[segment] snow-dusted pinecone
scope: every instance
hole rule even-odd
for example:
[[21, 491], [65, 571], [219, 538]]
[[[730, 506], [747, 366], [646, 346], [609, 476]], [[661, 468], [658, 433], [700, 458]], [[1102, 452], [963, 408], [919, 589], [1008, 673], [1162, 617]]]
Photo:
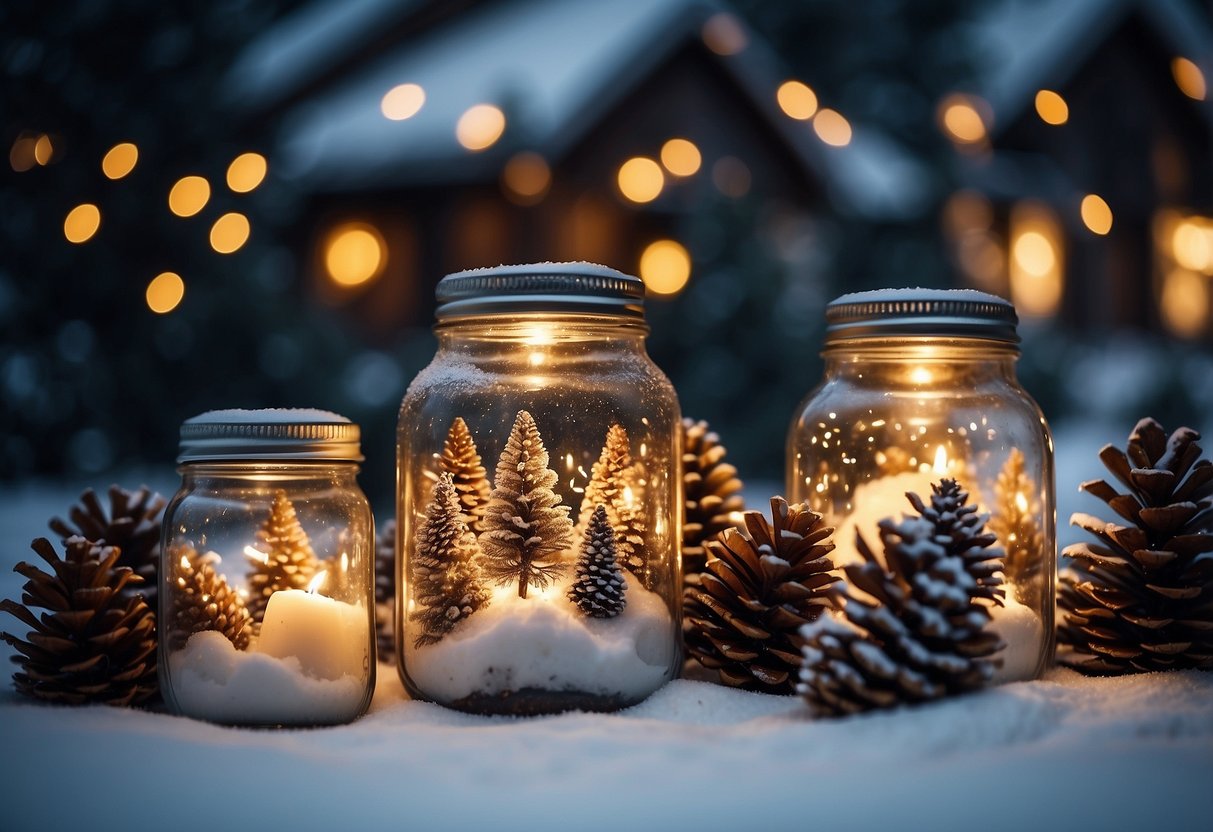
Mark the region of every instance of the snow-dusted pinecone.
[[803, 628], [804, 664], [798, 689], [816, 716], [835, 716], [929, 700], [981, 687], [991, 679], [998, 662], [992, 656], [1004, 646], [996, 634], [985, 628], [991, 618], [988, 605], [1001, 602], [1002, 590], [994, 574], [1001, 569], [1002, 550], [994, 546], [995, 536], [984, 533], [984, 516], [977, 514], [955, 481], [945, 479], [936, 487], [928, 506], [916, 495], [907, 494], [919, 515], [896, 522], [887, 517], [878, 524], [885, 554], [882, 562], [858, 534], [856, 543], [864, 562], [843, 567], [850, 585], [843, 590], [844, 609]]
[[[19, 652], [15, 659], [20, 668], [12, 677], [18, 692], [40, 700], [68, 704], [99, 703], [122, 706], [144, 703], [157, 695], [155, 616], [141, 595], [124, 593], [125, 586], [143, 580], [128, 567], [116, 565], [121, 555], [117, 548], [91, 542], [77, 535], [67, 538], [62, 559], [48, 539], [38, 538], [30, 546], [51, 568], [51, 574], [23, 561], [13, 569], [25, 577], [22, 604], [6, 599], [0, 602], [0, 608], [31, 628], [24, 640], [6, 632], [0, 636]], [[47, 611], [37, 616], [32, 610], [40, 608]]]
[[226, 578], [214, 569], [220, 558], [212, 552], [201, 556], [193, 547], [184, 546], [172, 551], [170, 579], [176, 587], [171, 593], [172, 611], [168, 624], [168, 642], [171, 650], [181, 650], [193, 634], [204, 631], [218, 631], [228, 638], [239, 651], [247, 649], [252, 629], [251, 617], [240, 595], [228, 585]]
[[706, 422], [683, 418], [681, 426], [682, 449], [681, 466], [684, 488], [685, 515], [682, 556], [684, 584], [696, 587], [707, 560], [706, 541], [715, 539], [719, 533], [735, 525], [733, 515], [744, 511], [744, 501], [741, 493], [743, 485], [734, 466], [725, 461], [726, 449]]
[[1098, 540], [1068, 546], [1063, 553], [1073, 564], [1060, 575], [1059, 606], [1063, 616], [1058, 632], [1061, 662], [1087, 673], [1099, 675], [1188, 668], [1213, 669], [1213, 517], [1213, 463], [1201, 457], [1198, 432], [1179, 427], [1169, 438], [1160, 423], [1148, 418], [1138, 422], [1128, 440], [1126, 452], [1108, 444], [1100, 452], [1101, 460], [1126, 492], [1122, 493], [1103, 479], [1083, 483], [1080, 488], [1104, 501], [1123, 521], [1110, 523], [1087, 514], [1074, 514], [1070, 520]]
[[120, 551], [118, 565], [130, 567], [143, 581], [127, 584], [122, 591], [143, 594], [152, 610], [156, 609], [157, 576], [162, 517], [166, 500], [144, 486], [132, 492], [113, 484], [108, 491], [110, 506], [108, 512], [92, 488], [84, 490], [78, 502], [69, 509], [68, 521], [56, 516], [49, 521], [49, 527], [64, 540], [74, 536], [115, 547]]
[[772, 521], [768, 522], [758, 510], [745, 512], [746, 532], [730, 527], [712, 541], [706, 542], [709, 557], [699, 586], [688, 589], [684, 613], [691, 624], [685, 635], [689, 653], [705, 667], [719, 672], [720, 679], [727, 685], [776, 693], [792, 693], [801, 658], [798, 630], [832, 604], [828, 587], [840, 579], [832, 574], [833, 565], [828, 555], [835, 546], [829, 539], [834, 529], [823, 524], [822, 517], [802, 504], [789, 505], [781, 496], [771, 499]]

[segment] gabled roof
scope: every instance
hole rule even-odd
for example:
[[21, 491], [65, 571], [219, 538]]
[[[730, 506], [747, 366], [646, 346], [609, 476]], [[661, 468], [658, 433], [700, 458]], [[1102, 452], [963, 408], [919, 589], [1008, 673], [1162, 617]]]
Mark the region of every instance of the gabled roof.
[[[455, 139], [454, 126], [468, 107], [485, 102], [499, 105], [528, 145], [556, 161], [677, 50], [699, 39], [704, 21], [724, 8], [711, 0], [521, 0], [477, 4], [352, 68], [289, 111], [283, 121], [278, 159], [280, 168], [320, 190], [474, 181], [495, 175], [502, 161], [491, 153], [469, 154]], [[748, 46], [736, 55], [716, 56], [811, 175], [825, 182], [844, 210], [885, 218], [915, 212], [926, 196], [928, 180], [917, 163], [892, 140], [857, 125], [851, 145], [842, 149], [823, 146], [806, 123], [790, 120], [778, 110], [773, 93], [783, 77], [777, 60], [755, 32], [747, 32]], [[321, 58], [332, 60], [334, 51], [355, 49], [383, 0], [358, 0], [362, 12], [340, 26], [315, 11], [308, 25], [290, 21], [282, 44], [276, 29], [252, 46], [233, 71], [229, 86], [248, 89], [244, 101], [286, 96], [308, 64], [305, 56], [325, 38], [309, 35], [309, 27], [330, 25], [341, 44], [322, 47]], [[389, 121], [379, 111], [383, 94], [400, 83], [419, 83], [427, 93], [424, 108], [406, 121]]]
[[[1032, 108], [1036, 92], [1041, 88], [1061, 89], [1092, 57], [1096, 50], [1134, 12], [1177, 55], [1202, 63], [1207, 75], [1213, 60], [1213, 34], [1207, 21], [1184, 0], [1009, 0], [995, 5], [973, 26], [974, 52], [981, 57], [979, 92], [993, 110], [995, 135]], [[1213, 102], [1191, 102], [1213, 124]]]

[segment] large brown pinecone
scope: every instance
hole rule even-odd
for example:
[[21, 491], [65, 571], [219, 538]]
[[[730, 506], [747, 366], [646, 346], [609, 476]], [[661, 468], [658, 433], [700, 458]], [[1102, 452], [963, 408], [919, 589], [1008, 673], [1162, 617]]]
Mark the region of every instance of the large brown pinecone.
[[745, 508], [742, 492], [743, 483], [737, 476], [737, 469], [723, 459], [728, 453], [706, 421], [683, 418], [681, 428], [682, 450], [681, 467], [684, 489], [685, 515], [682, 556], [684, 582], [688, 587], [697, 585], [707, 560], [707, 554], [704, 543], [736, 524], [732, 517], [734, 512], [743, 512]]
[[168, 642], [171, 650], [182, 649], [192, 634], [204, 631], [218, 631], [228, 638], [238, 650], [246, 650], [252, 631], [251, 617], [240, 595], [229, 586], [225, 577], [215, 571], [215, 566], [219, 559], [213, 552], [201, 556], [193, 547], [184, 546], [172, 553], [170, 579], [175, 587], [171, 593], [172, 609], [169, 625]]
[[699, 586], [688, 589], [684, 613], [690, 624], [685, 636], [689, 653], [708, 669], [717, 670], [722, 682], [731, 686], [787, 694], [794, 690], [795, 672], [801, 661], [799, 628], [815, 619], [832, 603], [828, 587], [839, 579], [831, 573], [832, 528], [824, 525], [822, 517], [802, 504], [790, 505], [781, 497], [771, 498], [772, 519], [770, 523], [757, 511], [745, 512], [745, 532], [731, 527], [706, 545], [709, 557]]
[[92, 489], [85, 489], [77, 504], [69, 508], [68, 521], [56, 516], [49, 521], [49, 528], [65, 540], [74, 536], [116, 547], [120, 553], [117, 565], [129, 567], [144, 580], [140, 583], [129, 583], [123, 591], [143, 594], [152, 610], [156, 609], [157, 575], [162, 517], [166, 500], [143, 485], [137, 491], [128, 491], [115, 484], [108, 489], [110, 507], [108, 512]]
[[946, 479], [934, 488], [929, 506], [915, 494], [906, 494], [920, 516], [905, 518], [899, 523], [887, 518], [878, 523], [885, 556], [883, 564], [858, 533], [857, 546], [864, 562], [843, 567], [850, 585], [842, 590], [845, 601], [842, 612], [805, 627], [804, 664], [798, 689], [816, 716], [835, 716], [929, 700], [981, 687], [991, 679], [998, 662], [993, 655], [1004, 646], [995, 632], [987, 630], [990, 604], [1000, 603], [1003, 592], [995, 573], [1001, 570], [1002, 550], [995, 546], [996, 536], [984, 532], [985, 516], [977, 513], [955, 481]]
[[1080, 488], [1106, 502], [1126, 523], [1108, 522], [1087, 514], [1073, 514], [1070, 522], [1091, 533], [1099, 542], [1070, 545], [1062, 553], [1073, 561], [1060, 577], [1059, 605], [1063, 614], [1058, 634], [1062, 662], [1089, 674], [1117, 674], [1145, 671], [1193, 668], [1213, 669], [1213, 543], [1213, 463], [1201, 457], [1198, 432], [1182, 426], [1168, 437], [1160, 423], [1148, 418], [1138, 422], [1128, 440], [1126, 452], [1108, 444], [1099, 457], [1127, 493], [1121, 493], [1103, 479], [1083, 483]]
[[[5, 631], [0, 636], [20, 654], [13, 658], [21, 668], [13, 676], [15, 688], [24, 695], [51, 702], [70, 704], [99, 703], [122, 706], [142, 703], [157, 695], [155, 617], [142, 596], [123, 593], [127, 585], [142, 581], [129, 567], [119, 566], [120, 550], [73, 536], [65, 541], [65, 556], [61, 559], [50, 540], [38, 538], [30, 546], [52, 569], [51, 574], [22, 561], [14, 569], [26, 578], [21, 604], [6, 599], [0, 602], [0, 608], [31, 628], [24, 641]], [[47, 611], [38, 617], [33, 613], [37, 607]]]
[[381, 528], [376, 538], [375, 584], [376, 608], [376, 621], [378, 661], [395, 665], [395, 634], [394, 629], [396, 581], [395, 561], [396, 533], [396, 521], [393, 519], [386, 522]]

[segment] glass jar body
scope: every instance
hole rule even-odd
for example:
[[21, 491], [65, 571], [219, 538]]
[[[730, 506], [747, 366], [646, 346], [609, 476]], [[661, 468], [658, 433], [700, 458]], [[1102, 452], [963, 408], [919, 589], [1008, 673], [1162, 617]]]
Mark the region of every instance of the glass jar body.
[[[403, 400], [398, 430], [397, 645], [400, 675], [410, 694], [463, 710], [491, 713], [543, 713], [570, 709], [609, 710], [637, 703], [676, 675], [681, 663], [678, 589], [680, 585], [681, 483], [678, 473], [680, 410], [671, 384], [643, 351], [644, 327], [608, 316], [518, 314], [482, 316], [437, 326], [438, 354], [413, 382]], [[607, 520], [597, 520], [599, 537], [609, 525], [623, 599], [600, 609], [573, 590], [585, 572], [598, 504]], [[436, 552], [426, 543], [439, 500], [435, 484], [443, 472], [449, 473], [462, 501], [460, 519], [470, 536], [459, 554]], [[427, 558], [465, 560], [462, 587], [473, 586], [474, 601], [445, 621], [434, 609], [445, 602], [425, 566]], [[525, 567], [529, 557], [542, 549], [532, 566], [552, 567], [545, 573]], [[542, 519], [533, 507], [546, 505]], [[599, 563], [606, 577], [611, 564]]]
[[1014, 377], [1015, 348], [978, 339], [905, 337], [867, 339], [828, 347], [824, 382], [803, 401], [788, 433], [788, 487], [790, 500], [805, 501], [836, 527], [834, 559], [840, 565], [858, 562], [857, 533], [879, 552], [878, 520], [915, 513], [904, 494], [914, 491], [929, 502], [932, 483], [954, 478], [981, 512], [990, 516], [985, 530], [995, 533], [1004, 552], [1005, 604], [992, 609], [992, 625], [1006, 644], [995, 682], [1036, 678], [1052, 662], [1056, 557], [1053, 449], [1048, 427], [1036, 404]]
[[227, 724], [260, 725], [321, 725], [346, 723], [366, 712], [375, 684], [373, 558], [373, 521], [367, 500], [356, 483], [357, 466], [351, 463], [230, 461], [185, 463], [180, 469], [182, 485], [165, 512], [159, 584], [159, 662], [161, 690], [168, 705], [179, 714]]

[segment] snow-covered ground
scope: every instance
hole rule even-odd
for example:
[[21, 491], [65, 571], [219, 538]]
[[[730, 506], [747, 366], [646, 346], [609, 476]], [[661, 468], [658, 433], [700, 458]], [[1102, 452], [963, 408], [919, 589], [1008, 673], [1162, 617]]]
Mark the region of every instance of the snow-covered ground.
[[[832, 721], [812, 721], [798, 699], [739, 692], [695, 681], [674, 681], [639, 706], [615, 715], [570, 714], [540, 718], [473, 717], [406, 698], [392, 668], [382, 667], [371, 713], [352, 725], [323, 729], [270, 731], [225, 728], [158, 713], [116, 709], [47, 707], [23, 701], [6, 683], [0, 691], [0, 830], [52, 829], [360, 829], [609, 830], [888, 829], [1208, 829], [1213, 815], [1213, 674], [1193, 672], [1098, 680], [1055, 669], [1041, 681], [1017, 683], [935, 705]], [[18, 598], [21, 581], [10, 565], [33, 555], [26, 546], [85, 484], [103, 488], [107, 481], [0, 488], [0, 596]], [[1078, 482], [1101, 473], [1094, 452], [1106, 441], [1123, 442], [1127, 426], [1111, 431], [1058, 429], [1059, 518], [1097, 506], [1073, 493]], [[151, 486], [171, 491], [173, 481], [151, 477]], [[20, 625], [0, 615], [0, 630]]]

